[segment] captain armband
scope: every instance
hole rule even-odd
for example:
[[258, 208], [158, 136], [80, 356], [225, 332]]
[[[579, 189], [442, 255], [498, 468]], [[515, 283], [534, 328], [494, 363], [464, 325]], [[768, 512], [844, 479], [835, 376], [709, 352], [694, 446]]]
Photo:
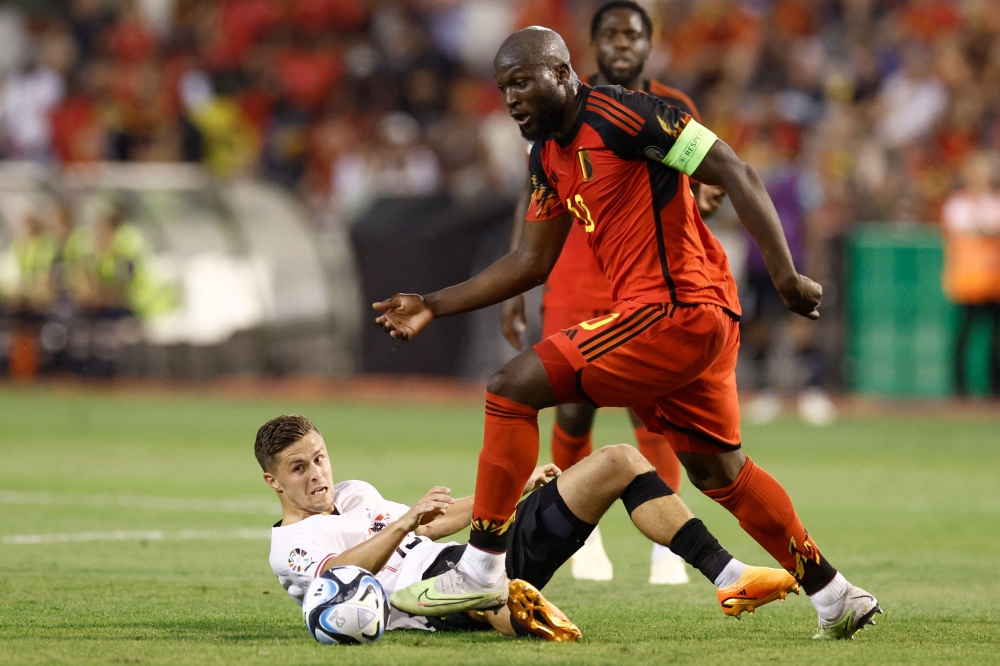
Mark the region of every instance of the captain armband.
[[691, 118], [662, 162], [665, 165], [690, 176], [696, 170], [718, 138], [716, 134]]

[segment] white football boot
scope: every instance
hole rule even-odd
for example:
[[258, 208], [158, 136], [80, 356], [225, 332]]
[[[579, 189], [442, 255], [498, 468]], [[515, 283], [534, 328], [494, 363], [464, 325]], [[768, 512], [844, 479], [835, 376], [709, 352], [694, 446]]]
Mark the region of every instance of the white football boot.
[[686, 584], [690, 582], [685, 563], [683, 559], [671, 551], [668, 547], [654, 543], [651, 555], [650, 573], [648, 583], [655, 585], [675, 585]]
[[571, 566], [573, 578], [578, 580], [609, 581], [613, 579], [613, 566], [604, 549], [599, 527], [597, 525], [584, 544], [571, 558]]
[[875, 625], [874, 614], [883, 612], [877, 599], [872, 595], [859, 587], [849, 584], [842, 599], [843, 607], [837, 618], [831, 621], [824, 621], [821, 617], [818, 622], [818, 632], [812, 637], [816, 640], [838, 640], [851, 639], [857, 631]]

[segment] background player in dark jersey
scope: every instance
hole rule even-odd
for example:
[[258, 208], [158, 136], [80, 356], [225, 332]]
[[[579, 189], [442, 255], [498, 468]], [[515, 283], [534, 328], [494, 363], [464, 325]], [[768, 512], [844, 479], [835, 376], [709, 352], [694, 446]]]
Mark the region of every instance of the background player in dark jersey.
[[[692, 100], [683, 92], [643, 76], [643, 69], [651, 51], [653, 27], [650, 17], [641, 6], [630, 0], [617, 0], [603, 5], [594, 15], [590, 26], [591, 45], [599, 71], [587, 79], [588, 86], [616, 85], [654, 95], [690, 114], [700, 123], [702, 117]], [[542, 306], [542, 338], [586, 320], [610, 313], [612, 306], [610, 282], [598, 266], [581, 227], [574, 225], [544, 288]], [[551, 437], [552, 460], [558, 466], [565, 470], [592, 452], [591, 434], [596, 408], [585, 403], [557, 405]], [[681, 484], [681, 463], [664, 437], [647, 429], [633, 411], [628, 410], [639, 450], [655, 467], [663, 480], [677, 492]], [[600, 530], [595, 528], [584, 547], [572, 557], [571, 568], [574, 579], [611, 580], [614, 569], [604, 550]], [[649, 580], [650, 584], [682, 584], [690, 582], [683, 560], [663, 546], [654, 543], [651, 555]], [[501, 326], [507, 340], [518, 350], [524, 349], [520, 333], [526, 329], [524, 296], [519, 295], [504, 302], [501, 309]], [[725, 195], [720, 187], [694, 183], [692, 189], [702, 217], [706, 218], [716, 211]], [[521, 236], [532, 188], [529, 178], [514, 214], [511, 248], [516, 248]]]
[[881, 610], [876, 599], [834, 569], [804, 528], [784, 487], [742, 453], [735, 376], [740, 305], [724, 251], [696, 212], [688, 178], [724, 187], [742, 223], [757, 241], [778, 292], [790, 311], [817, 320], [822, 287], [796, 271], [776, 212], [758, 175], [723, 142], [689, 115], [653, 97], [615, 87], [590, 88], [578, 80], [561, 36], [536, 26], [514, 33], [504, 42], [494, 62], [494, 75], [511, 115], [524, 137], [535, 142], [529, 164], [535, 193], [520, 247], [468, 281], [428, 295], [398, 294], [373, 306], [382, 314], [374, 321], [396, 339], [410, 339], [437, 318], [488, 307], [543, 282], [555, 263], [572, 224], [584, 225], [590, 246], [613, 286], [614, 312], [554, 335], [519, 355], [491, 377], [487, 387], [484, 445], [480, 454], [469, 546], [455, 569], [397, 592], [392, 603], [410, 613], [421, 613], [421, 598], [450, 602], [452, 612], [496, 606], [507, 595], [503, 561], [519, 491], [532, 472], [538, 455], [537, 410], [565, 402], [634, 407], [649, 429], [667, 434], [694, 485], [737, 517], [742, 527], [802, 584], [819, 615], [817, 639], [849, 639]]

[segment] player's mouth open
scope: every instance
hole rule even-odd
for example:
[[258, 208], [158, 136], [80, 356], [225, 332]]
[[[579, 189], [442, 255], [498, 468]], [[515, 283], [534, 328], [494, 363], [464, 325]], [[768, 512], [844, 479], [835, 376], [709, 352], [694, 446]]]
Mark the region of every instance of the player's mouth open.
[[318, 496], [326, 493], [329, 487], [323, 486], [310, 491], [310, 495], [314, 496]]
[[522, 125], [526, 123], [530, 120], [530, 115], [523, 113], [510, 113], [511, 117], [519, 124], [517, 125]]

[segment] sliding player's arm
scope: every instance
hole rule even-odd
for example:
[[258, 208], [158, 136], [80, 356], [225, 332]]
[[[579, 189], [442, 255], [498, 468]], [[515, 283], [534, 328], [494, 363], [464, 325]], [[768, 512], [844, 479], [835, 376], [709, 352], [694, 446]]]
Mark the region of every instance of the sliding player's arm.
[[346, 550], [335, 558], [331, 558], [317, 574], [334, 566], [353, 565], [374, 573], [381, 571], [407, 534], [418, 529], [422, 524], [431, 522], [448, 511], [457, 502], [448, 495], [450, 489], [443, 487], [435, 487], [430, 490], [400, 518], [390, 523], [372, 538]]
[[[525, 303], [523, 295], [520, 294], [504, 301], [501, 305], [500, 317], [502, 330], [505, 339], [518, 351], [523, 350], [523, 341], [520, 336], [526, 330]], [[516, 205], [512, 225], [510, 244], [510, 251], [516, 250], [522, 237], [533, 188], [530, 177], [527, 180]]]
[[761, 180], [751, 167], [742, 161], [729, 146], [720, 140], [716, 140], [692, 174], [698, 181], [722, 187], [730, 197], [734, 208], [742, 223], [758, 243], [770, 275], [785, 304], [791, 311], [811, 319], [817, 319], [819, 315], [818, 309], [822, 296], [822, 286], [797, 272], [776, 210]]
[[[471, 524], [473, 508], [473, 496], [456, 500], [448, 509], [446, 513], [437, 516], [431, 522], [421, 526], [414, 532], [419, 536], [424, 536], [434, 540], [453, 535], [466, 528]], [[554, 463], [536, 467], [526, 485], [522, 494], [526, 494], [541, 487], [560, 474], [561, 470]]]
[[387, 300], [373, 304], [375, 310], [384, 313], [375, 319], [376, 325], [381, 326], [393, 337], [405, 340], [412, 338], [436, 318], [458, 314], [487, 307], [524, 292], [544, 282], [555, 264], [572, 224], [572, 215], [564, 212], [549, 219], [525, 224], [523, 233], [517, 248], [468, 281], [425, 296], [413, 294], [398, 294]]

